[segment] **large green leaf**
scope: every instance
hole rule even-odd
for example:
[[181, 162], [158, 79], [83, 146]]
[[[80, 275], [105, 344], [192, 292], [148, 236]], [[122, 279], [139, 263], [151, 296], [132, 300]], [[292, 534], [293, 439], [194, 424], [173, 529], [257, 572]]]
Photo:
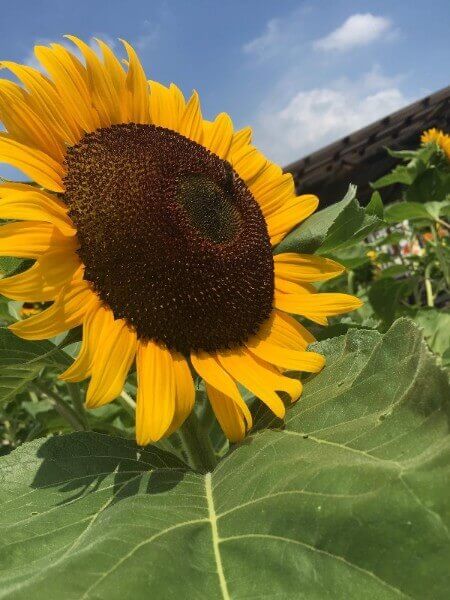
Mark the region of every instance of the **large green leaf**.
[[380, 209], [372, 204], [370, 211], [366, 213], [365, 209], [361, 207], [356, 199], [356, 187], [351, 185], [344, 199], [314, 214], [285, 237], [283, 241], [275, 247], [274, 253], [290, 252], [309, 253], [317, 251], [318, 253], [325, 254], [337, 249], [344, 248], [365, 237], [372, 231], [382, 225], [382, 220], [375, 214]]
[[142, 451], [128, 441], [90, 433], [74, 434], [28, 443], [0, 461], [1, 542], [0, 598], [50, 600], [147, 598], [238, 599], [261, 598], [362, 600], [408, 598], [441, 600], [448, 598], [448, 566], [450, 558], [448, 494], [448, 422], [444, 404], [450, 398], [447, 377], [436, 366], [414, 323], [401, 319], [383, 336], [375, 331], [351, 330], [346, 336], [324, 341], [318, 346], [328, 357], [328, 367], [305, 385], [304, 397], [289, 411], [285, 429], [255, 433], [228, 455], [211, 474], [194, 473], [170, 456], [150, 447]]
[[46, 366], [67, 367], [71, 362], [71, 358], [49, 341], [26, 341], [19, 338], [5, 328], [0, 328], [0, 404], [13, 398], [38, 376], [39, 372]]

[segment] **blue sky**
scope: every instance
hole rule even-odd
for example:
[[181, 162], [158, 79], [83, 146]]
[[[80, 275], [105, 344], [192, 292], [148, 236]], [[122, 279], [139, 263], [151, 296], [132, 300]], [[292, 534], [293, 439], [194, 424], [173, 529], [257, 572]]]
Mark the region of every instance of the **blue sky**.
[[[249, 124], [254, 128], [256, 142], [274, 160], [286, 164], [412, 101], [449, 84], [450, 43], [449, 38], [450, 2], [446, 0], [380, 2], [339, 0], [330, 1], [270, 0], [89, 0], [18, 0], [4, 2], [0, 24], [0, 58], [34, 64], [33, 44], [60, 40], [63, 34], [72, 33], [84, 39], [101, 37], [119, 49], [118, 37], [125, 38], [137, 48], [149, 77], [167, 83], [174, 80], [187, 95], [194, 87], [201, 95], [204, 115], [210, 117], [223, 110], [229, 112], [238, 127]], [[0, 174], [10, 178], [11, 170], [0, 164]]]

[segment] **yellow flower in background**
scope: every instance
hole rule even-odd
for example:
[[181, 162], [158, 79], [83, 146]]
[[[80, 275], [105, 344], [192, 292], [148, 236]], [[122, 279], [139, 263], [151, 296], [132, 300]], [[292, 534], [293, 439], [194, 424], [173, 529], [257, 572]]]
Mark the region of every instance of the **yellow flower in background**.
[[440, 147], [446, 156], [449, 161], [450, 159], [450, 136], [440, 130], [433, 128], [422, 133], [421, 140], [422, 144], [434, 142]]
[[314, 337], [288, 313], [298, 314], [325, 326], [328, 317], [360, 307], [359, 299], [345, 294], [317, 293], [311, 283], [336, 277], [344, 268], [329, 259], [293, 253], [272, 255], [272, 247], [318, 207], [315, 195], [296, 196], [293, 180], [252, 145], [250, 128], [234, 131], [230, 116], [221, 112], [213, 122], [203, 119], [196, 91], [187, 102], [177, 86], [148, 81], [134, 49], [123, 41], [129, 60], [123, 65], [107, 45], [100, 41], [101, 58], [81, 40], [68, 36], [84, 57], [83, 63], [62, 45], [36, 46], [35, 53], [47, 75], [32, 67], [10, 62], [1, 63], [19, 79], [23, 87], [4, 79], [0, 83], [0, 116], [7, 131], [0, 136], [0, 160], [19, 168], [39, 186], [11, 183], [0, 185], [0, 218], [16, 221], [0, 227], [0, 255], [35, 259], [30, 270], [0, 281], [0, 293], [18, 301], [54, 302], [48, 309], [10, 326], [18, 336], [31, 340], [49, 338], [82, 324], [83, 339], [78, 358], [60, 377], [73, 382], [90, 377], [86, 400], [87, 408], [100, 407], [119, 396], [129, 370], [136, 361], [138, 385], [136, 421], [136, 440], [143, 445], [166, 436], [178, 428], [192, 410], [195, 396], [191, 367], [205, 380], [208, 396], [220, 424], [231, 441], [241, 440], [252, 425], [251, 416], [237, 386], [238, 382], [257, 396], [281, 419], [286, 410], [278, 391], [297, 401], [303, 389], [300, 381], [284, 375], [285, 370], [317, 372], [324, 366], [323, 356], [305, 350]]

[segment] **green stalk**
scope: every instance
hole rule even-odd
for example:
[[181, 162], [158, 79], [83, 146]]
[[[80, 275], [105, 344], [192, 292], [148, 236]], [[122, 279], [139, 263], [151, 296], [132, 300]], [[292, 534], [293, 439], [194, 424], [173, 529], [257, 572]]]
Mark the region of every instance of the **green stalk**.
[[212, 445], [208, 435], [202, 428], [198, 419], [193, 410], [179, 430], [179, 434], [182, 441], [183, 447], [188, 457], [189, 461], [191, 467], [198, 471], [204, 472], [208, 472], [213, 470], [218, 462]]
[[432, 288], [431, 280], [430, 275], [431, 269], [434, 265], [430, 262], [425, 269], [425, 287], [427, 302], [427, 306], [432, 307], [434, 306], [434, 296]]
[[444, 277], [447, 287], [450, 288], [450, 266], [447, 262], [443, 253], [436, 227], [435, 222], [430, 225], [436, 248], [436, 252]]
[[347, 275], [348, 291], [350, 295], [355, 295], [355, 272], [352, 270], [348, 270]]
[[90, 430], [88, 419], [83, 403], [80, 393], [80, 387], [76, 384], [67, 382], [66, 385], [73, 404], [75, 410], [80, 420], [83, 424], [85, 430]]
[[85, 427], [78, 414], [61, 398], [50, 388], [46, 386], [41, 382], [34, 382], [34, 386], [40, 394], [45, 396], [52, 401], [58, 413], [77, 431], [84, 431]]
[[135, 418], [136, 407], [136, 403], [130, 395], [124, 390], [123, 390], [120, 395], [117, 399], [119, 403], [122, 407], [131, 417]]

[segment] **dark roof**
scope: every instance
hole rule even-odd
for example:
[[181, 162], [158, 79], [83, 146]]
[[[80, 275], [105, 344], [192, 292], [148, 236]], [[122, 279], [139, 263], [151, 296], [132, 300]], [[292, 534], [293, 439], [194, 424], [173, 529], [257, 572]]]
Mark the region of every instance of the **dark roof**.
[[[372, 191], [369, 184], [388, 172], [397, 164], [398, 160], [389, 157], [385, 148], [398, 149], [408, 149], [417, 147], [422, 131], [434, 127], [448, 131], [450, 127], [450, 86], [449, 86], [377, 121], [285, 167], [285, 171], [293, 173], [298, 193], [313, 193], [319, 195], [321, 208], [331, 204], [342, 198], [350, 182], [358, 185], [358, 198], [363, 204], [367, 203]], [[386, 188], [383, 192], [383, 201], [388, 201], [395, 196], [395, 188]]]

